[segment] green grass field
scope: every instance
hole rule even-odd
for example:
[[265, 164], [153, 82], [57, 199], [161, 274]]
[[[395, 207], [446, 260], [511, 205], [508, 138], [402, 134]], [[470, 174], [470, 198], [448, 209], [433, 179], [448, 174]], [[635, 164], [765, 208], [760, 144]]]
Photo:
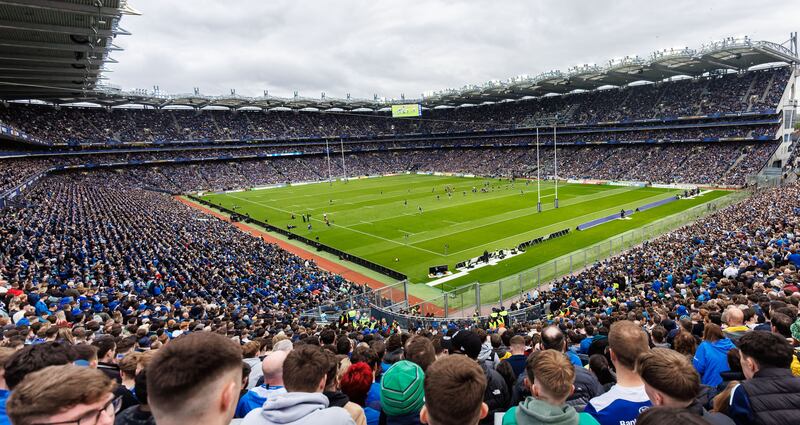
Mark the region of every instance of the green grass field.
[[[555, 188], [552, 182], [541, 182], [542, 213], [536, 211], [537, 182], [517, 181], [513, 184], [507, 180], [419, 175], [398, 175], [387, 177], [351, 180], [347, 182], [321, 183], [203, 196], [207, 201], [283, 228], [290, 224], [296, 225], [294, 233], [310, 238], [319, 237], [320, 242], [407, 274], [412, 283], [428, 282], [428, 267], [447, 263], [453, 271], [456, 263], [481, 255], [485, 251], [516, 247], [520, 243], [567, 228], [573, 229], [568, 235], [530, 248], [523, 254], [474, 271], [463, 277], [446, 283], [449, 288], [473, 282], [488, 282], [517, 273], [597, 242], [728, 194], [723, 191], [713, 191], [693, 199], [680, 200], [636, 214], [627, 220], [617, 220], [580, 232], [573, 230], [578, 224], [667, 198], [682, 190], [594, 185], [560, 184], [558, 190], [560, 208], [554, 209]], [[311, 231], [301, 219], [301, 214], [312, 214]], [[479, 189], [488, 183], [490, 190], [485, 193], [472, 193], [473, 186]], [[447, 185], [454, 189], [451, 197], [444, 191]], [[328, 215], [331, 225], [325, 226], [323, 215]]]

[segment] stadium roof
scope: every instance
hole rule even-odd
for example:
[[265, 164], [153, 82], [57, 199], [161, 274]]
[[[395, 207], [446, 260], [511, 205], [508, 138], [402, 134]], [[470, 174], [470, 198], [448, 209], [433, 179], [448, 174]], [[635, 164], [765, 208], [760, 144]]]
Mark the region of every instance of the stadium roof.
[[61, 99], [80, 97], [93, 92], [98, 84], [106, 62], [114, 62], [108, 57], [109, 52], [120, 49], [111, 42], [115, 36], [130, 34], [118, 26], [122, 14], [139, 14], [127, 5], [126, 0], [0, 0], [0, 99], [43, 99], [57, 102]]
[[612, 60], [603, 65], [581, 65], [562, 71], [551, 71], [535, 76], [522, 76], [503, 81], [493, 81], [480, 85], [467, 85], [457, 89], [445, 89], [417, 99], [349, 98], [309, 98], [296, 94], [292, 97], [261, 96], [248, 97], [235, 94], [216, 96], [202, 95], [197, 89], [191, 94], [169, 94], [143, 90], [125, 91], [110, 85], [97, 84], [103, 63], [109, 61], [107, 53], [118, 48], [110, 42], [116, 34], [128, 34], [117, 26], [121, 15], [138, 13], [128, 7], [125, 0], [102, 0], [103, 7], [89, 6], [96, 0], [72, 0], [68, 3], [50, 0], [0, 0], [0, 99], [34, 99], [60, 104], [86, 102], [107, 106], [142, 105], [154, 107], [214, 107], [271, 109], [276, 108], [302, 109], [381, 110], [394, 104], [417, 103], [428, 108], [506, 101], [552, 94], [565, 94], [577, 90], [591, 90], [606, 86], [622, 86], [635, 82], [655, 82], [678, 76], [696, 77], [716, 70], [742, 70], [769, 63], [799, 63], [797, 52], [777, 43], [753, 40], [748, 37], [729, 38], [693, 49], [686, 48], [657, 51], [644, 58], [633, 56]]

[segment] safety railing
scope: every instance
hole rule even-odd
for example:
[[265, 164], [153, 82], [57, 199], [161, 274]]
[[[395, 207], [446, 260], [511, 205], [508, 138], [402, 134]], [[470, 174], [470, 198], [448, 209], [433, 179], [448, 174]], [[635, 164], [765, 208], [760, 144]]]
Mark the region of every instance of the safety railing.
[[[670, 231], [693, 222], [701, 217], [744, 199], [749, 193], [737, 192], [650, 223], [639, 228], [634, 229], [539, 265], [520, 273], [490, 282], [482, 283], [475, 282], [455, 288], [444, 289], [441, 294], [425, 300], [408, 302], [400, 305], [394, 304], [390, 306], [374, 304], [370, 314], [404, 323], [436, 323], [444, 321], [471, 320], [487, 316], [496, 307], [511, 308], [515, 302], [528, 300], [528, 294], [535, 289], [543, 287], [561, 277], [575, 273], [597, 262], [601, 261], [635, 247], [645, 241], [656, 238]], [[515, 314], [531, 314], [530, 308], [526, 308], [524, 313]]]

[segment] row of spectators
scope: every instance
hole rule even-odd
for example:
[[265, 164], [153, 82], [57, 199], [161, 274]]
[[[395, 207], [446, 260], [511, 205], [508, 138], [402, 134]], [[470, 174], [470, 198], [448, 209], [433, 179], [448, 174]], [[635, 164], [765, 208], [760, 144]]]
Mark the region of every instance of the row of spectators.
[[[286, 256], [255, 238], [246, 243], [227, 222], [205, 221], [169, 197], [138, 191], [123, 179], [103, 172], [84, 176], [49, 178], [33, 193], [29, 207], [1, 218], [14, 224], [1, 241], [5, 314], [0, 355], [7, 418], [14, 424], [79, 422], [105, 424], [241, 423], [246, 424], [492, 424], [497, 416], [503, 424], [577, 423], [590, 424], [792, 424], [800, 414], [800, 323], [798, 319], [800, 238], [795, 231], [800, 221], [800, 185], [769, 190], [537, 291], [510, 308], [539, 307], [527, 320], [488, 331], [479, 323], [443, 323], [434, 327], [402, 329], [391, 324], [347, 319], [327, 325], [297, 319], [291, 307], [323, 301], [303, 291], [292, 291], [293, 281], [280, 280], [286, 305], [268, 299], [252, 306], [265, 312], [246, 316], [256, 297], [246, 295], [256, 287], [241, 284], [246, 275], [256, 281], [279, 279], [285, 269], [264, 276], [261, 263], [270, 257], [285, 265]], [[242, 252], [268, 253], [257, 261]], [[145, 275], [156, 284], [139, 285]], [[124, 276], [133, 276], [132, 286], [125, 286]]]
[[[774, 142], [749, 143], [727, 142], [726, 143], [635, 145], [583, 145], [559, 147], [559, 177], [575, 178], [730, 185], [744, 185], [747, 177], [758, 172], [778, 147]], [[346, 145], [346, 149], [358, 152], [345, 154], [346, 175], [350, 176], [380, 174], [409, 171], [435, 171], [497, 176], [535, 177], [537, 173], [535, 147], [501, 147], [505, 144], [531, 142], [527, 139], [487, 139], [483, 144], [494, 147], [453, 149], [464, 141], [458, 140], [427, 145], [428, 149], [384, 150], [385, 146], [363, 143]], [[250, 160], [208, 161], [186, 164], [163, 165], [130, 172], [140, 175], [140, 180], [154, 186], [178, 192], [202, 190], [231, 189], [294, 181], [314, 181], [328, 178], [328, 166], [323, 145], [305, 146], [304, 151], [317, 155]], [[25, 157], [0, 160], [0, 193], [10, 190], [34, 175], [55, 166], [180, 159], [197, 160], [225, 156], [238, 157], [291, 152], [297, 147], [247, 147], [240, 149], [213, 149], [146, 151], [131, 153], [107, 153], [88, 155]], [[555, 171], [552, 147], [540, 148], [541, 176], [553, 176]], [[339, 150], [332, 152], [331, 174], [336, 177], [345, 175]], [[403, 147], [402, 143], [394, 143], [391, 148]]]
[[386, 134], [441, 133], [509, 128], [548, 124], [554, 122], [574, 124], [749, 112], [775, 111], [791, 75], [789, 66], [770, 69], [643, 85], [479, 106], [428, 110], [421, 119], [392, 119], [386, 112], [366, 113], [332, 113], [271, 111], [267, 113], [259, 111], [215, 111], [76, 108], [10, 104], [0, 109], [0, 121], [40, 139], [61, 143], [101, 143], [105, 144], [186, 140], [236, 140], [293, 137], [349, 136]]

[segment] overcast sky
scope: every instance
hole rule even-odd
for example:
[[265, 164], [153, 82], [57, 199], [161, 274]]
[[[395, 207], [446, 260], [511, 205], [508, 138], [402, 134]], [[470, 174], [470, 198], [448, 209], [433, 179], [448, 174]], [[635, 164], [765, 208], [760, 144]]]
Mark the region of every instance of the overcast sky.
[[417, 98], [421, 93], [526, 74], [531, 75], [584, 63], [604, 64], [609, 59], [634, 54], [644, 57], [654, 50], [672, 47], [698, 47], [703, 43], [729, 36], [750, 35], [753, 39], [782, 42], [799, 27], [800, 1], [705, 0], [641, 1], [489, 1], [265, 0], [128, 0], [143, 15], [123, 17], [121, 26], [133, 34], [116, 38], [115, 43], [126, 50], [111, 55], [120, 63], [110, 65], [109, 82], [127, 89], [160, 87], [163, 93], [190, 93], [195, 86], [208, 95], [229, 94], [232, 88], [240, 95], [257, 96], [268, 90], [271, 95], [291, 96], [296, 89], [301, 96], [318, 97], [323, 90], [328, 97], [371, 97], [374, 93], [387, 98]]

